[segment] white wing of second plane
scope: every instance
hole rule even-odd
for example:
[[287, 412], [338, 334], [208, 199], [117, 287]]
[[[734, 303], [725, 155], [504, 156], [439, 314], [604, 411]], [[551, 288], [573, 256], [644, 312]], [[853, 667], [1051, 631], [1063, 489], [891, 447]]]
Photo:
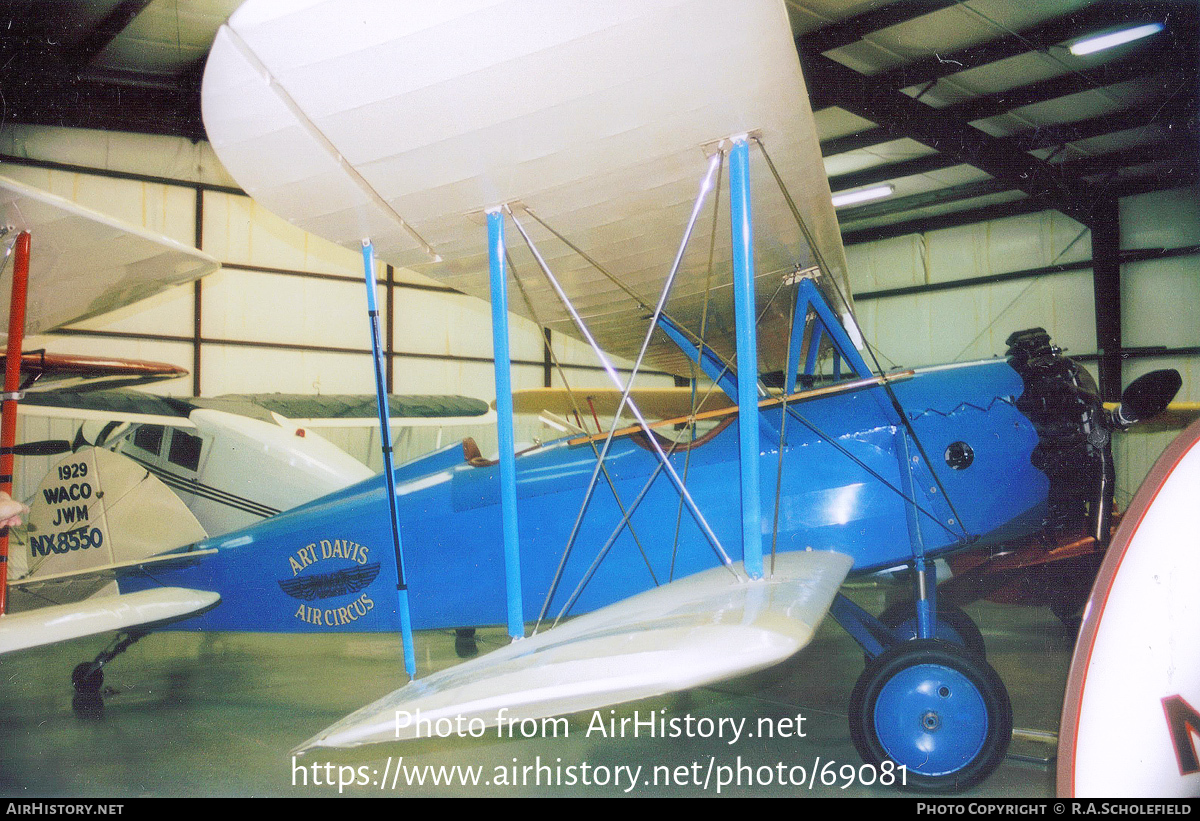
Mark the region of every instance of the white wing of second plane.
[[[0, 225], [31, 232], [29, 284], [25, 331], [28, 336], [111, 311], [145, 298], [174, 285], [200, 278], [216, 270], [220, 264], [208, 255], [162, 235], [123, 222], [57, 196], [10, 179], [0, 178]], [[6, 299], [0, 306], [0, 337], [6, 336], [9, 306]], [[12, 275], [11, 261], [0, 274], [0, 283], [7, 294]]]
[[351, 715], [299, 746], [298, 751], [319, 747], [348, 747], [416, 738], [443, 719], [495, 726], [505, 721], [546, 718], [692, 688], [770, 667], [797, 652], [810, 641], [851, 567], [852, 560], [843, 554], [817, 551], [781, 554], [769, 579], [739, 582], [724, 566], [708, 570], [587, 614], [478, 658], [415, 681]]
[[[117, 388], [101, 390], [77, 390], [67, 389], [31, 394], [24, 399], [19, 411], [23, 415], [167, 425], [173, 427], [195, 427], [189, 416], [198, 409], [215, 410], [290, 427], [354, 427], [379, 424], [375, 395], [234, 394], [211, 397], [159, 396], [132, 389]], [[404, 427], [428, 427], [494, 423], [495, 415], [484, 400], [452, 395], [410, 395], [390, 394], [389, 411], [392, 425]]]

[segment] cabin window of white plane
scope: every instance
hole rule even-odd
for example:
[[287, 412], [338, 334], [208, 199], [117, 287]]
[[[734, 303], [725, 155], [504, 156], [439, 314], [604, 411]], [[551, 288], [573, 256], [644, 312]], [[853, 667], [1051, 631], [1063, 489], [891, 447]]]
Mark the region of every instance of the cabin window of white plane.
[[154, 425], [140, 425], [133, 434], [132, 441], [135, 446], [155, 456], [160, 455], [165, 430], [162, 426]]
[[172, 431], [172, 436], [168, 454], [168, 462], [193, 472], [198, 472], [200, 463], [203, 441], [200, 437], [194, 436], [177, 429]]

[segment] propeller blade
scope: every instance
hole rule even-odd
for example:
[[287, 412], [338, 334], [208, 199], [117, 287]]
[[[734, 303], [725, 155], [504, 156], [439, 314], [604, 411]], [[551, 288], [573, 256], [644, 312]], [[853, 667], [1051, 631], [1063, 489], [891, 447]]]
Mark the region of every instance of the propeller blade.
[[1182, 382], [1179, 372], [1174, 369], [1163, 369], [1148, 373], [1133, 381], [1123, 392], [1120, 405], [1113, 418], [1122, 428], [1127, 428], [1136, 422], [1152, 418], [1165, 410], [1180, 389]]
[[[114, 431], [126, 423], [113, 421], [106, 424], [98, 435], [94, 444], [97, 448], [107, 442], [108, 438]], [[82, 426], [79, 433], [82, 434]]]
[[33, 442], [19, 444], [15, 445], [13, 451], [16, 456], [49, 456], [72, 452], [73, 448], [72, 443], [66, 440], [42, 440]]

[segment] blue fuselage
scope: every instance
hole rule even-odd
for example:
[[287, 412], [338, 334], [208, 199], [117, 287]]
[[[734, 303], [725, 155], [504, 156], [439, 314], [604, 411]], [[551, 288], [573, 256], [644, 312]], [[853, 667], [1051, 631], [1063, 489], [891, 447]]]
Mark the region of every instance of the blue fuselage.
[[[904, 431], [885, 392], [877, 386], [795, 402], [785, 423], [779, 406], [761, 411], [769, 427], [784, 436], [761, 437], [763, 553], [802, 550], [832, 550], [852, 556], [856, 574], [910, 561], [916, 535], [927, 555], [1023, 535], [1042, 525], [1049, 482], [1029, 461], [1038, 438], [1030, 421], [1012, 405], [1023, 383], [1004, 360], [925, 370], [893, 386], [921, 446], [908, 445], [912, 484], [902, 472]], [[218, 551], [183, 567], [123, 576], [122, 592], [163, 584], [219, 591], [223, 602], [207, 614], [178, 625], [183, 629], [278, 631], [395, 630], [397, 573], [383, 477], [378, 476], [249, 528], [189, 547]], [[414, 629], [503, 624], [506, 604], [497, 465], [469, 465], [457, 445], [396, 469], [404, 560]], [[579, 614], [718, 564], [718, 555], [661, 472], [571, 610]], [[561, 440], [516, 458], [523, 605], [526, 621], [538, 616], [574, 524], [597, 459], [591, 446]], [[676, 451], [670, 458], [724, 549], [735, 562], [742, 558], [737, 424], [726, 426], [688, 452]], [[602, 474], [549, 611], [557, 614], [623, 517]], [[616, 437], [605, 466], [623, 506], [630, 507], [659, 463], [643, 438]], [[952, 467], [946, 453], [957, 442], [968, 446], [970, 464]], [[920, 512], [904, 500], [906, 485]]]

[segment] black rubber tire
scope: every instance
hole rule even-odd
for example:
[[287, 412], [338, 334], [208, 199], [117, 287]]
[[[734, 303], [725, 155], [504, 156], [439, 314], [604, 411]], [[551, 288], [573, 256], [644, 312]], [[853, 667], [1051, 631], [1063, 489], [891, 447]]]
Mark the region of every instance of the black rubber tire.
[[[1012, 736], [1012, 714], [1010, 700], [1000, 677], [986, 661], [944, 641], [916, 639], [893, 646], [869, 663], [854, 687], [849, 706], [849, 724], [852, 741], [864, 761], [879, 768], [879, 772], [904, 773], [894, 776], [894, 787], [931, 792], [956, 792], [969, 788], [989, 776], [1002, 762]], [[946, 765], [944, 758], [939, 762], [924, 748], [918, 749], [916, 735], [926, 733], [920, 743], [926, 744], [938, 731], [955, 732], [955, 727], [978, 727], [978, 721], [967, 721], [948, 712], [944, 714], [937, 711], [937, 697], [949, 699], [952, 695], [973, 700], [971, 693], [978, 694], [986, 720], [984, 734], [976, 749], [964, 754], [961, 764]], [[930, 699], [930, 706], [913, 707], [910, 726], [907, 715], [896, 718], [902, 733], [913, 732], [913, 741], [895, 739], [895, 727], [883, 731], [893, 737], [890, 742], [881, 739], [876, 714], [881, 694], [901, 674], [913, 679], [929, 675], [935, 681], [945, 677], [946, 686], [938, 685], [931, 694], [920, 694], [915, 699]], [[940, 771], [922, 773], [922, 766], [943, 767]], [[903, 690], [903, 680], [888, 691]], [[959, 754], [951, 750], [940, 755], [953, 757]], [[965, 686], [968, 692], [959, 692]]]
[[[938, 638], [958, 645], [970, 653], [982, 658], [986, 658], [986, 648], [981, 631], [967, 613], [952, 605], [938, 603], [937, 609], [937, 621], [939, 625]], [[906, 601], [894, 604], [886, 609], [879, 617], [880, 621], [890, 628], [896, 628], [910, 621], [911, 639], [916, 639], [916, 617], [914, 603]], [[948, 629], [949, 633], [943, 633], [943, 626]]]
[[476, 636], [476, 628], [455, 628], [455, 651], [457, 656], [464, 659], [471, 658], [477, 655], [479, 651]]
[[82, 694], [97, 694], [103, 685], [103, 670], [90, 662], [85, 662], [76, 666], [73, 671], [71, 677], [72, 684], [76, 692]]

